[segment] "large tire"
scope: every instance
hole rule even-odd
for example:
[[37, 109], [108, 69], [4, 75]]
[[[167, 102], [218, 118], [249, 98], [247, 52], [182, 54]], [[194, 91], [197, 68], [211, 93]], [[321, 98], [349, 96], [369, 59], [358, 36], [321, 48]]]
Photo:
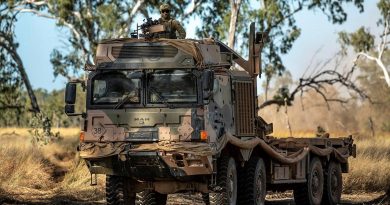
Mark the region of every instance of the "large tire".
[[321, 203], [322, 198], [323, 194], [324, 180], [323, 170], [321, 162], [318, 157], [313, 157], [310, 163], [309, 173], [306, 175], [308, 176], [307, 181], [303, 186], [298, 186], [294, 188], [294, 199], [296, 204], [303, 205], [320, 205]]
[[237, 173], [236, 164], [234, 158], [227, 156], [223, 156], [218, 160], [217, 173], [217, 185], [220, 189], [215, 192], [209, 193], [210, 205], [235, 205], [237, 200]]
[[325, 175], [325, 179], [323, 200], [323, 204], [326, 205], [335, 205], [340, 203], [341, 196], [342, 192], [342, 174], [341, 167], [340, 163], [336, 162], [332, 160], [329, 164], [326, 171]]
[[135, 193], [131, 193], [129, 187], [129, 182], [123, 177], [106, 175], [106, 200], [108, 205], [135, 205]]
[[239, 200], [238, 204], [247, 205], [264, 205], [265, 201], [266, 191], [266, 173], [264, 161], [259, 156], [253, 155], [247, 163], [243, 169], [239, 169], [239, 188], [238, 192], [239, 194], [238, 198]]
[[136, 205], [165, 205], [167, 201], [167, 194], [161, 194], [157, 192], [151, 191], [143, 191], [136, 194]]
[[108, 205], [166, 205], [167, 199], [167, 194], [162, 194], [152, 191], [143, 191], [138, 193], [130, 192], [130, 183], [128, 179], [124, 177], [106, 175], [106, 200]]
[[205, 205], [210, 205], [210, 202], [209, 193], [202, 193], [202, 201], [203, 201]]

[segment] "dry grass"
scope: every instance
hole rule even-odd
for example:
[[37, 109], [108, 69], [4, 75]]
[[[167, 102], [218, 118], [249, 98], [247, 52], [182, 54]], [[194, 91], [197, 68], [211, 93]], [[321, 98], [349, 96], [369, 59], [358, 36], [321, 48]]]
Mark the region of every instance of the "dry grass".
[[[98, 186], [90, 187], [90, 175], [88, 170], [84, 163], [77, 155], [76, 148], [78, 141], [79, 128], [63, 129], [59, 130], [62, 137], [60, 141], [44, 146], [33, 146], [27, 129], [11, 128], [0, 128], [0, 157], [1, 161], [0, 172], [0, 194], [7, 195], [15, 200], [23, 201], [28, 200], [41, 202], [45, 200], [52, 202], [57, 200], [64, 201], [64, 199], [82, 201], [88, 201], [90, 200], [103, 202], [104, 196], [104, 175], [98, 178]], [[357, 146], [357, 159], [350, 158], [350, 173], [343, 175], [344, 179], [344, 193], [377, 192], [381, 192], [390, 186], [390, 134], [383, 134], [382, 136], [371, 138], [360, 136], [355, 139]], [[314, 136], [315, 132], [294, 132], [292, 136], [310, 137]], [[291, 134], [287, 132], [273, 134], [279, 137], [287, 137]], [[330, 136], [348, 136], [341, 132]]]
[[0, 167], [0, 193], [13, 200], [18, 201], [34, 201], [43, 202], [47, 200], [51, 202], [60, 201], [67, 199], [82, 201], [97, 200], [103, 199], [103, 186], [104, 182], [103, 177], [99, 178], [99, 182], [100, 186], [94, 187], [90, 187], [90, 175], [88, 170], [83, 161], [78, 157], [76, 149], [78, 142], [78, 138], [79, 128], [52, 130], [55, 132], [60, 131], [61, 135], [61, 139], [57, 142], [44, 146], [34, 146], [31, 142], [32, 138], [27, 129], [21, 128], [0, 128], [0, 157], [2, 165]]
[[357, 158], [350, 160], [350, 173], [344, 176], [345, 187], [345, 191], [348, 192], [357, 190], [370, 191], [382, 191], [386, 190], [390, 188], [390, 134], [388, 134], [373, 138], [360, 138], [356, 139], [357, 149]]

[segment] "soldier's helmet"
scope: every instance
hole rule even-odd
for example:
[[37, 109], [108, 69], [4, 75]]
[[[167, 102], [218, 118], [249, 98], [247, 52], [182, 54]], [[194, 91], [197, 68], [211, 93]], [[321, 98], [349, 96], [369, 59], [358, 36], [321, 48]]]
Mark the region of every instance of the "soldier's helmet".
[[160, 7], [160, 12], [164, 10], [170, 10], [170, 5], [166, 3], [163, 3]]

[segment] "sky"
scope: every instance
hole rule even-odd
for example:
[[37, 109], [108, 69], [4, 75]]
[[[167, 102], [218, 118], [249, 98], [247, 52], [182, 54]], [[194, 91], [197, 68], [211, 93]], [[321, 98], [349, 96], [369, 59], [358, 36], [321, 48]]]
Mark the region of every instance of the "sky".
[[[299, 78], [310, 63], [312, 57], [316, 51], [320, 49], [319, 53], [316, 55], [316, 59], [321, 60], [327, 59], [334, 55], [339, 49], [337, 42], [338, 32], [343, 31], [352, 32], [363, 26], [368, 27], [372, 33], [378, 34], [381, 30], [375, 25], [380, 16], [379, 12], [376, 6], [377, 1], [373, 0], [366, 0], [365, 7], [365, 12], [359, 13], [357, 8], [351, 4], [346, 8], [348, 15], [348, 19], [343, 25], [335, 25], [329, 22], [326, 16], [319, 11], [304, 11], [297, 14], [296, 18], [298, 26], [302, 29], [301, 35], [294, 45], [292, 49], [287, 55], [283, 56], [283, 60], [287, 68], [292, 74], [295, 80]], [[31, 83], [34, 89], [43, 88], [49, 91], [56, 90], [63, 88], [66, 83], [66, 79], [60, 76], [54, 78], [52, 67], [50, 60], [50, 53], [55, 48], [66, 49], [64, 42], [66, 41], [66, 30], [57, 28], [54, 20], [39, 17], [29, 14], [21, 14], [16, 25], [16, 38], [20, 45], [18, 51], [22, 59]], [[183, 25], [187, 32], [187, 38], [195, 38], [195, 25], [200, 23], [192, 18], [188, 25]], [[137, 18], [138, 23], [142, 23], [142, 18]], [[157, 18], [158, 14], [152, 17]]]

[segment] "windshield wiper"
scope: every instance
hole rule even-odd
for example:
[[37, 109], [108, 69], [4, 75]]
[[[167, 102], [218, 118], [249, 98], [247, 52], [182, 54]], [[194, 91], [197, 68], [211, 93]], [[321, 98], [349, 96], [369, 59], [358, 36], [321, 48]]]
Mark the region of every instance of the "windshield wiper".
[[167, 101], [167, 99], [162, 96], [156, 89], [157, 88], [151, 87], [149, 87], [149, 90], [157, 96], [158, 100], [168, 107], [169, 108], [171, 108], [172, 110], [173, 106], [174, 105], [169, 104]]
[[130, 102], [134, 100], [131, 100], [136, 97], [138, 97], [138, 92], [132, 93], [131, 91], [129, 94], [125, 95], [126, 96], [115, 105], [114, 109], [118, 109], [124, 105], [126, 103], [130, 101]]

